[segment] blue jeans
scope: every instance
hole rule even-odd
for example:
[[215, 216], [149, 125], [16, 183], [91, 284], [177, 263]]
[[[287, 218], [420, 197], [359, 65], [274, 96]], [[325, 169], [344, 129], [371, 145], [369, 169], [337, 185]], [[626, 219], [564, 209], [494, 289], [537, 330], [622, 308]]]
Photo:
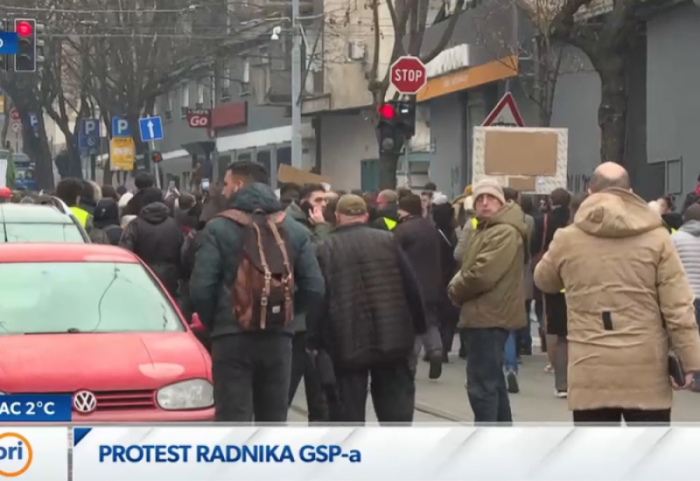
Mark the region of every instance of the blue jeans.
[[508, 336], [506, 340], [504, 351], [504, 364], [506, 372], [513, 372], [518, 373], [518, 369], [517, 354], [518, 350], [517, 341], [517, 331], [509, 331]]
[[503, 354], [508, 333], [505, 329], [491, 328], [478, 328], [474, 329], [464, 329], [467, 355], [467, 363], [466, 367], [467, 381], [466, 385], [469, 402], [473, 411], [475, 424], [506, 423], [512, 423], [512, 414], [503, 370], [504, 364]]

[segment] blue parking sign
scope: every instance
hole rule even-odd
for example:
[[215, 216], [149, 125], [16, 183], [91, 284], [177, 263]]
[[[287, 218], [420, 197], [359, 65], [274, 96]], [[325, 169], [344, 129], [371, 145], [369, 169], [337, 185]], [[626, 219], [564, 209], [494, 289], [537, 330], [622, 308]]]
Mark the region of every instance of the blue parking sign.
[[100, 124], [98, 119], [89, 119], [82, 119], [80, 123], [79, 138], [79, 149], [87, 154], [94, 154], [98, 153], [98, 149], [100, 136]]
[[114, 116], [116, 117], [112, 117], [112, 137], [132, 137], [131, 131], [128, 120], [124, 118]]

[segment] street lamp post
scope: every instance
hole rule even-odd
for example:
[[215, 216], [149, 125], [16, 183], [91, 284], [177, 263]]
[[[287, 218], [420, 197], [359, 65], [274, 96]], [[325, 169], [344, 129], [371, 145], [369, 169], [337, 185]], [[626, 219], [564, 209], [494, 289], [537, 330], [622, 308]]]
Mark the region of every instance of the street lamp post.
[[292, 135], [291, 150], [292, 166], [296, 168], [303, 168], [303, 152], [301, 128], [302, 127], [301, 104], [302, 91], [301, 78], [302, 73], [301, 56], [301, 27], [299, 23], [300, 9], [300, 0], [292, 0], [292, 25], [293, 37], [291, 75], [291, 98], [292, 102], [291, 106], [292, 116]]

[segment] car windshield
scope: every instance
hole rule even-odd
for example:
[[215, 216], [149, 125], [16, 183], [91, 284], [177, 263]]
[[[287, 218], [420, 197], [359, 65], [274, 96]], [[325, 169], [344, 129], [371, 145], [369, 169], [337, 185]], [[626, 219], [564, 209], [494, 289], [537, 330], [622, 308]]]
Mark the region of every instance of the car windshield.
[[68, 224], [50, 223], [4, 223], [5, 236], [0, 229], [0, 243], [8, 242], [13, 243], [27, 242], [38, 243], [44, 242], [51, 243], [55, 242], [62, 243], [84, 243], [86, 242], [77, 226], [72, 223]]
[[66, 333], [162, 332], [184, 331], [184, 327], [171, 303], [145, 269], [139, 264], [82, 262], [84, 263], [18, 263], [0, 264], [0, 291], [4, 300], [0, 303], [0, 335], [20, 334]]

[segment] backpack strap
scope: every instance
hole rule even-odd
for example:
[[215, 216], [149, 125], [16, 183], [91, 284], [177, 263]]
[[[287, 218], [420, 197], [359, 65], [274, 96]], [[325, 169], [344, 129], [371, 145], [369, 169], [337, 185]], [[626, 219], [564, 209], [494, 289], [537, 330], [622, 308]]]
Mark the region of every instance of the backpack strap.
[[256, 241], [261, 264], [264, 272], [264, 283], [261, 298], [260, 328], [264, 330], [266, 327], [267, 308], [271, 287], [272, 275], [267, 262], [262, 242], [262, 237], [259, 226], [254, 222], [250, 222], [256, 234]]
[[233, 221], [239, 224], [247, 226], [251, 224], [253, 219], [251, 214], [235, 209], [228, 209], [217, 214], [213, 217], [223, 217]]
[[276, 223], [281, 223], [285, 215], [282, 211], [281, 216], [277, 214], [268, 216], [268, 223], [272, 233], [279, 248], [282, 256], [285, 269], [285, 276], [282, 281], [284, 286], [285, 296], [284, 302], [287, 320], [294, 317], [292, 301], [292, 285], [293, 281], [291, 265], [285, 243], [280, 234]]

